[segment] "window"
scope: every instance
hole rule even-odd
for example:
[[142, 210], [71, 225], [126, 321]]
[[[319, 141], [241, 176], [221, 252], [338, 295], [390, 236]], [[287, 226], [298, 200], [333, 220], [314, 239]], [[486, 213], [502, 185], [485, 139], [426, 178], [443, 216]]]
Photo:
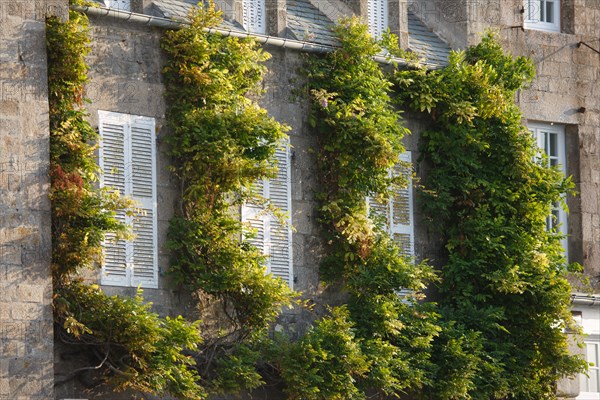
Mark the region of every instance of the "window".
[[131, 11], [131, 1], [129, 0], [105, 0], [106, 7], [125, 11]]
[[107, 186], [136, 201], [139, 211], [136, 216], [127, 216], [123, 213], [117, 217], [132, 226], [135, 239], [127, 241], [123, 240], [115, 241], [114, 235], [108, 234], [104, 242], [105, 258], [102, 270], [101, 284], [106, 285], [156, 288], [158, 283], [157, 250], [157, 239], [156, 232], [157, 220], [155, 150], [155, 122], [153, 118], [103, 111], [99, 111], [99, 128], [101, 139], [99, 154], [102, 174], [101, 186]]
[[266, 19], [265, 0], [242, 0], [243, 10], [243, 19], [242, 23], [245, 30], [252, 33], [262, 34], [266, 34]]
[[600, 308], [599, 304], [594, 306], [578, 306], [576, 309], [582, 313], [581, 324], [585, 335], [584, 340], [583, 354], [586, 360], [589, 364], [588, 373], [579, 375], [579, 379], [580, 393], [576, 400], [600, 400]]
[[[566, 176], [565, 130], [563, 126], [550, 124], [530, 123], [529, 128], [533, 133], [536, 139], [539, 149], [544, 151], [547, 156], [547, 161], [549, 166], [558, 166]], [[547, 230], [559, 232], [564, 236], [561, 243], [566, 253], [568, 248], [567, 238], [568, 228], [567, 214], [559, 203], [555, 203], [552, 208], [551, 213], [547, 218], [546, 224]]]
[[381, 38], [382, 34], [387, 30], [388, 26], [388, 0], [368, 0], [367, 6], [368, 10], [368, 22], [369, 32], [373, 37], [377, 38]]
[[560, 0], [525, 0], [524, 5], [524, 27], [530, 29], [534, 29], [546, 31], [559, 32], [560, 30]]
[[[369, 212], [376, 217], [383, 219], [387, 230], [390, 235], [400, 248], [403, 255], [410, 257], [414, 257], [414, 228], [413, 217], [412, 184], [411, 180], [412, 174], [412, 169], [407, 169], [403, 164], [398, 164], [390, 173], [398, 176], [401, 174], [408, 178], [409, 182], [406, 188], [396, 188], [391, 197], [387, 203], [382, 203], [372, 198], [368, 198]], [[400, 161], [411, 163], [411, 152], [405, 152], [400, 157]]]
[[256, 232], [256, 236], [250, 239], [250, 243], [262, 250], [267, 257], [267, 272], [282, 279], [293, 288], [292, 242], [291, 219], [291, 178], [289, 145], [287, 144], [277, 149], [275, 154], [278, 170], [277, 176], [273, 179], [267, 179], [257, 182], [255, 187], [259, 195], [269, 200], [271, 204], [283, 211], [288, 217], [287, 223], [283, 223], [273, 215], [264, 211], [262, 207], [249, 203], [242, 206], [242, 220]]

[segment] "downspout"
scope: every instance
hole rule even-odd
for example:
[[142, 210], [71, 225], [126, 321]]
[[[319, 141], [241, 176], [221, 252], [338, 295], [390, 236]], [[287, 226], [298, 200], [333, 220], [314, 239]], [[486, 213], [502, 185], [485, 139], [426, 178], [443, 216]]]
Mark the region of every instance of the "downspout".
[[[219, 28], [204, 28], [208, 33], [241, 38], [251, 37], [261, 44], [312, 53], [326, 53], [331, 52], [338, 48], [337, 46], [326, 45], [309, 42], [258, 34]], [[111, 9], [102, 7], [78, 6], [71, 6], [72, 9], [92, 16], [107, 17], [113, 18], [124, 21], [129, 21], [143, 25], [167, 29], [179, 29], [185, 25], [190, 25], [187, 22], [152, 16], [115, 9]], [[408, 65], [407, 61], [403, 58], [379, 56], [372, 57], [377, 63], [388, 64]], [[429, 63], [422, 64], [431, 67], [439, 67], [438, 65]]]

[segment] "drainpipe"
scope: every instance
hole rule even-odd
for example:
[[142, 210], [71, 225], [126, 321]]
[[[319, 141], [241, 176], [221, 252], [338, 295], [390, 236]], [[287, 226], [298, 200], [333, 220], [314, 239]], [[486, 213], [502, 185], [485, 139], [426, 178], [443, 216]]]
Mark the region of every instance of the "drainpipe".
[[[326, 45], [309, 42], [258, 34], [219, 28], [205, 28], [204, 30], [209, 33], [240, 38], [252, 37], [259, 43], [266, 45], [312, 53], [326, 53], [331, 52], [338, 48], [337, 46]], [[93, 16], [108, 17], [154, 27], [166, 29], [179, 29], [185, 25], [190, 25], [187, 22], [152, 16], [109, 8], [84, 6], [71, 6], [72, 9]], [[405, 59], [395, 57], [375, 56], [372, 58], [379, 63], [388, 64], [409, 65]], [[422, 64], [434, 68], [439, 66], [435, 64], [427, 63]]]

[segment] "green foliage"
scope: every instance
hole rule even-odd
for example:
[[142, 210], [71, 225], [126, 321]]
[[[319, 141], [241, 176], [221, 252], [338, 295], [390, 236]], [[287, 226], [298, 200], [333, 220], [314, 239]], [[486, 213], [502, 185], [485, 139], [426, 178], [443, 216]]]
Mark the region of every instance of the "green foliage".
[[169, 57], [164, 72], [169, 107], [168, 120], [171, 133], [166, 139], [170, 147], [170, 154], [177, 160], [173, 170], [180, 179], [182, 187], [181, 212], [170, 222], [169, 245], [172, 254], [170, 273], [174, 281], [194, 291], [199, 291], [220, 301], [230, 321], [225, 329], [227, 338], [214, 337], [207, 340], [216, 356], [203, 360], [202, 370], [212, 370], [212, 385], [217, 392], [254, 388], [261, 383], [247, 343], [263, 335], [284, 306], [290, 305], [293, 294], [285, 282], [265, 273], [265, 257], [242, 235], [244, 227], [235, 211], [245, 201], [266, 202], [254, 192], [253, 186], [256, 180], [275, 177], [276, 166], [273, 160], [276, 147], [281, 145], [286, 136], [287, 127], [275, 121], [247, 95], [256, 89], [266, 69], [263, 64], [270, 56], [262, 51], [253, 39], [240, 39], [208, 34], [204, 29], [220, 22], [220, 14], [211, 3], [194, 11], [189, 16], [191, 24], [183, 29], [166, 32], [161, 45]]
[[96, 188], [100, 172], [94, 155], [98, 135], [86, 120], [84, 86], [87, 81], [87, 67], [85, 57], [89, 51], [88, 21], [85, 15], [71, 10], [69, 20], [63, 23], [54, 17], [47, 21], [48, 74], [50, 118], [50, 196], [52, 207], [52, 266], [54, 290], [54, 316], [59, 336], [68, 338], [65, 342], [75, 345], [86, 345], [101, 362], [98, 366], [88, 368], [103, 371], [118, 390], [133, 389], [159, 395], [170, 395], [183, 399], [196, 399], [205, 397], [205, 392], [199, 384], [199, 377], [192, 367], [195, 361], [184, 353], [197, 349], [200, 338], [196, 323], [191, 325], [180, 317], [162, 319], [150, 311], [150, 304], [144, 304], [140, 293], [134, 298], [114, 296], [108, 297], [95, 285], [86, 285], [74, 277], [84, 268], [98, 267], [102, 258], [102, 242], [106, 233], [111, 232], [122, 238], [131, 237], [130, 229], [115, 218], [117, 211], [124, 210], [128, 215], [134, 212], [131, 201], [110, 190]]
[[87, 18], [80, 13], [71, 12], [69, 21], [62, 23], [56, 18], [49, 18], [47, 28], [49, 100], [50, 112], [50, 173], [51, 181], [50, 198], [52, 202], [52, 234], [53, 250], [52, 267], [56, 286], [60, 286], [73, 273], [83, 266], [92, 266], [101, 260], [101, 244], [105, 232], [112, 231], [121, 236], [128, 235], [128, 228], [115, 219], [116, 210], [131, 208], [131, 202], [107, 191], [97, 188], [95, 184], [98, 179], [99, 170], [94, 157], [96, 146], [92, 144], [97, 138], [96, 132], [85, 119], [87, 115], [83, 109], [84, 99], [84, 85], [87, 80], [87, 67], [84, 58], [89, 51], [89, 40], [87, 32]]
[[[431, 306], [420, 306], [413, 300], [397, 294], [403, 288], [412, 289], [415, 297], [435, 276], [431, 268], [424, 264], [417, 265], [403, 256], [399, 247], [382, 228], [381, 223], [368, 217], [366, 200], [368, 196], [376, 196], [387, 202], [394, 187], [408, 184], [402, 175], [390, 176], [390, 170], [400, 162], [399, 157], [404, 150], [401, 140], [409, 131], [400, 124], [400, 113], [394, 109], [390, 95], [392, 85], [373, 58], [382, 51], [382, 44], [367, 33], [367, 27], [354, 18], [341, 21], [334, 30], [342, 47], [326, 56], [310, 61], [307, 72], [313, 96], [311, 120], [319, 139], [318, 158], [323, 192], [319, 193], [320, 219], [327, 248], [321, 271], [327, 281], [341, 280], [349, 296], [348, 308], [354, 334], [345, 336], [346, 346], [359, 346], [367, 364], [365, 368], [344, 396], [363, 397], [368, 390], [392, 396], [423, 386], [426, 382], [432, 340], [437, 334], [436, 314]], [[318, 387], [322, 382], [316, 382], [306, 387]], [[311, 376], [322, 372], [318, 370], [311, 373], [310, 379], [317, 379]]]
[[325, 399], [337, 400], [356, 399], [364, 399], [365, 395], [356, 385], [356, 380], [365, 376], [369, 368], [369, 362], [361, 352], [360, 343], [355, 337], [352, 323], [349, 319], [349, 312], [343, 308], [333, 308], [330, 316], [318, 321], [305, 335], [299, 342], [292, 344], [281, 365], [281, 373], [286, 383], [286, 390], [289, 394], [290, 399], [320, 400]]
[[[446, 389], [456, 386], [462, 398], [488, 399], [493, 398], [532, 399], [555, 397], [555, 383], [558, 378], [583, 370], [583, 362], [568, 353], [564, 327], [573, 328], [569, 307], [570, 286], [566, 279], [565, 261], [558, 232], [547, 231], [545, 222], [552, 205], [573, 187], [569, 177], [565, 179], [557, 168], [548, 168], [546, 162], [540, 159], [531, 134], [521, 123], [521, 114], [514, 102], [515, 91], [532, 80], [534, 72], [533, 62], [523, 57], [514, 58], [504, 54], [499, 45], [489, 33], [480, 44], [462, 53], [452, 53], [448, 67], [438, 71], [398, 71], [394, 78], [400, 100], [411, 108], [429, 113], [435, 119], [432, 128], [422, 134], [422, 152], [430, 167], [421, 198], [424, 211], [445, 238], [448, 261], [441, 271], [441, 312], [451, 329], [437, 343], [449, 352], [444, 357], [458, 358], [458, 365], [466, 365], [467, 374], [442, 386], [435, 384], [433, 389], [441, 398], [454, 398]], [[451, 375], [439, 357], [436, 361], [440, 382]], [[453, 347], [463, 342], [464, 350]]]
[[90, 349], [102, 359], [102, 365], [112, 373], [111, 380], [117, 390], [133, 389], [156, 395], [170, 395], [180, 399], [197, 399], [206, 397], [204, 390], [198, 385], [199, 377], [194, 369], [187, 367], [195, 365], [194, 359], [185, 353], [196, 350], [201, 340], [198, 328], [198, 322], [190, 324], [181, 317], [164, 319], [150, 311], [151, 304], [143, 302], [140, 289], [135, 297], [107, 296], [95, 285], [88, 285], [75, 281], [64, 287], [55, 305], [62, 313], [65, 321], [63, 327], [81, 343], [88, 344]]

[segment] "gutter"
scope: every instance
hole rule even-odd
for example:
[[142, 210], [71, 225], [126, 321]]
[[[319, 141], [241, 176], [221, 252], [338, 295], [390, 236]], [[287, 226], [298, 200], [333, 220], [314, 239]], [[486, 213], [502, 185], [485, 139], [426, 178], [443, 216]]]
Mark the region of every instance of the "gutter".
[[[326, 45], [292, 39], [283, 38], [246, 32], [220, 28], [204, 28], [207, 33], [240, 38], [252, 37], [260, 44], [312, 53], [329, 53], [339, 48], [338, 46]], [[161, 17], [152, 16], [109, 8], [101, 7], [79, 6], [71, 6], [71, 9], [93, 16], [113, 18], [123, 21], [128, 21], [148, 26], [156, 27], [164, 29], [179, 29], [190, 23]], [[373, 59], [377, 62], [383, 64], [396, 64], [405, 66], [410, 65], [406, 59], [394, 57], [374, 56]], [[431, 68], [436, 68], [440, 67], [439, 65], [425, 62], [421, 63]]]
[[600, 306], [600, 295], [592, 294], [573, 293], [571, 296], [571, 304], [575, 305], [590, 306]]

